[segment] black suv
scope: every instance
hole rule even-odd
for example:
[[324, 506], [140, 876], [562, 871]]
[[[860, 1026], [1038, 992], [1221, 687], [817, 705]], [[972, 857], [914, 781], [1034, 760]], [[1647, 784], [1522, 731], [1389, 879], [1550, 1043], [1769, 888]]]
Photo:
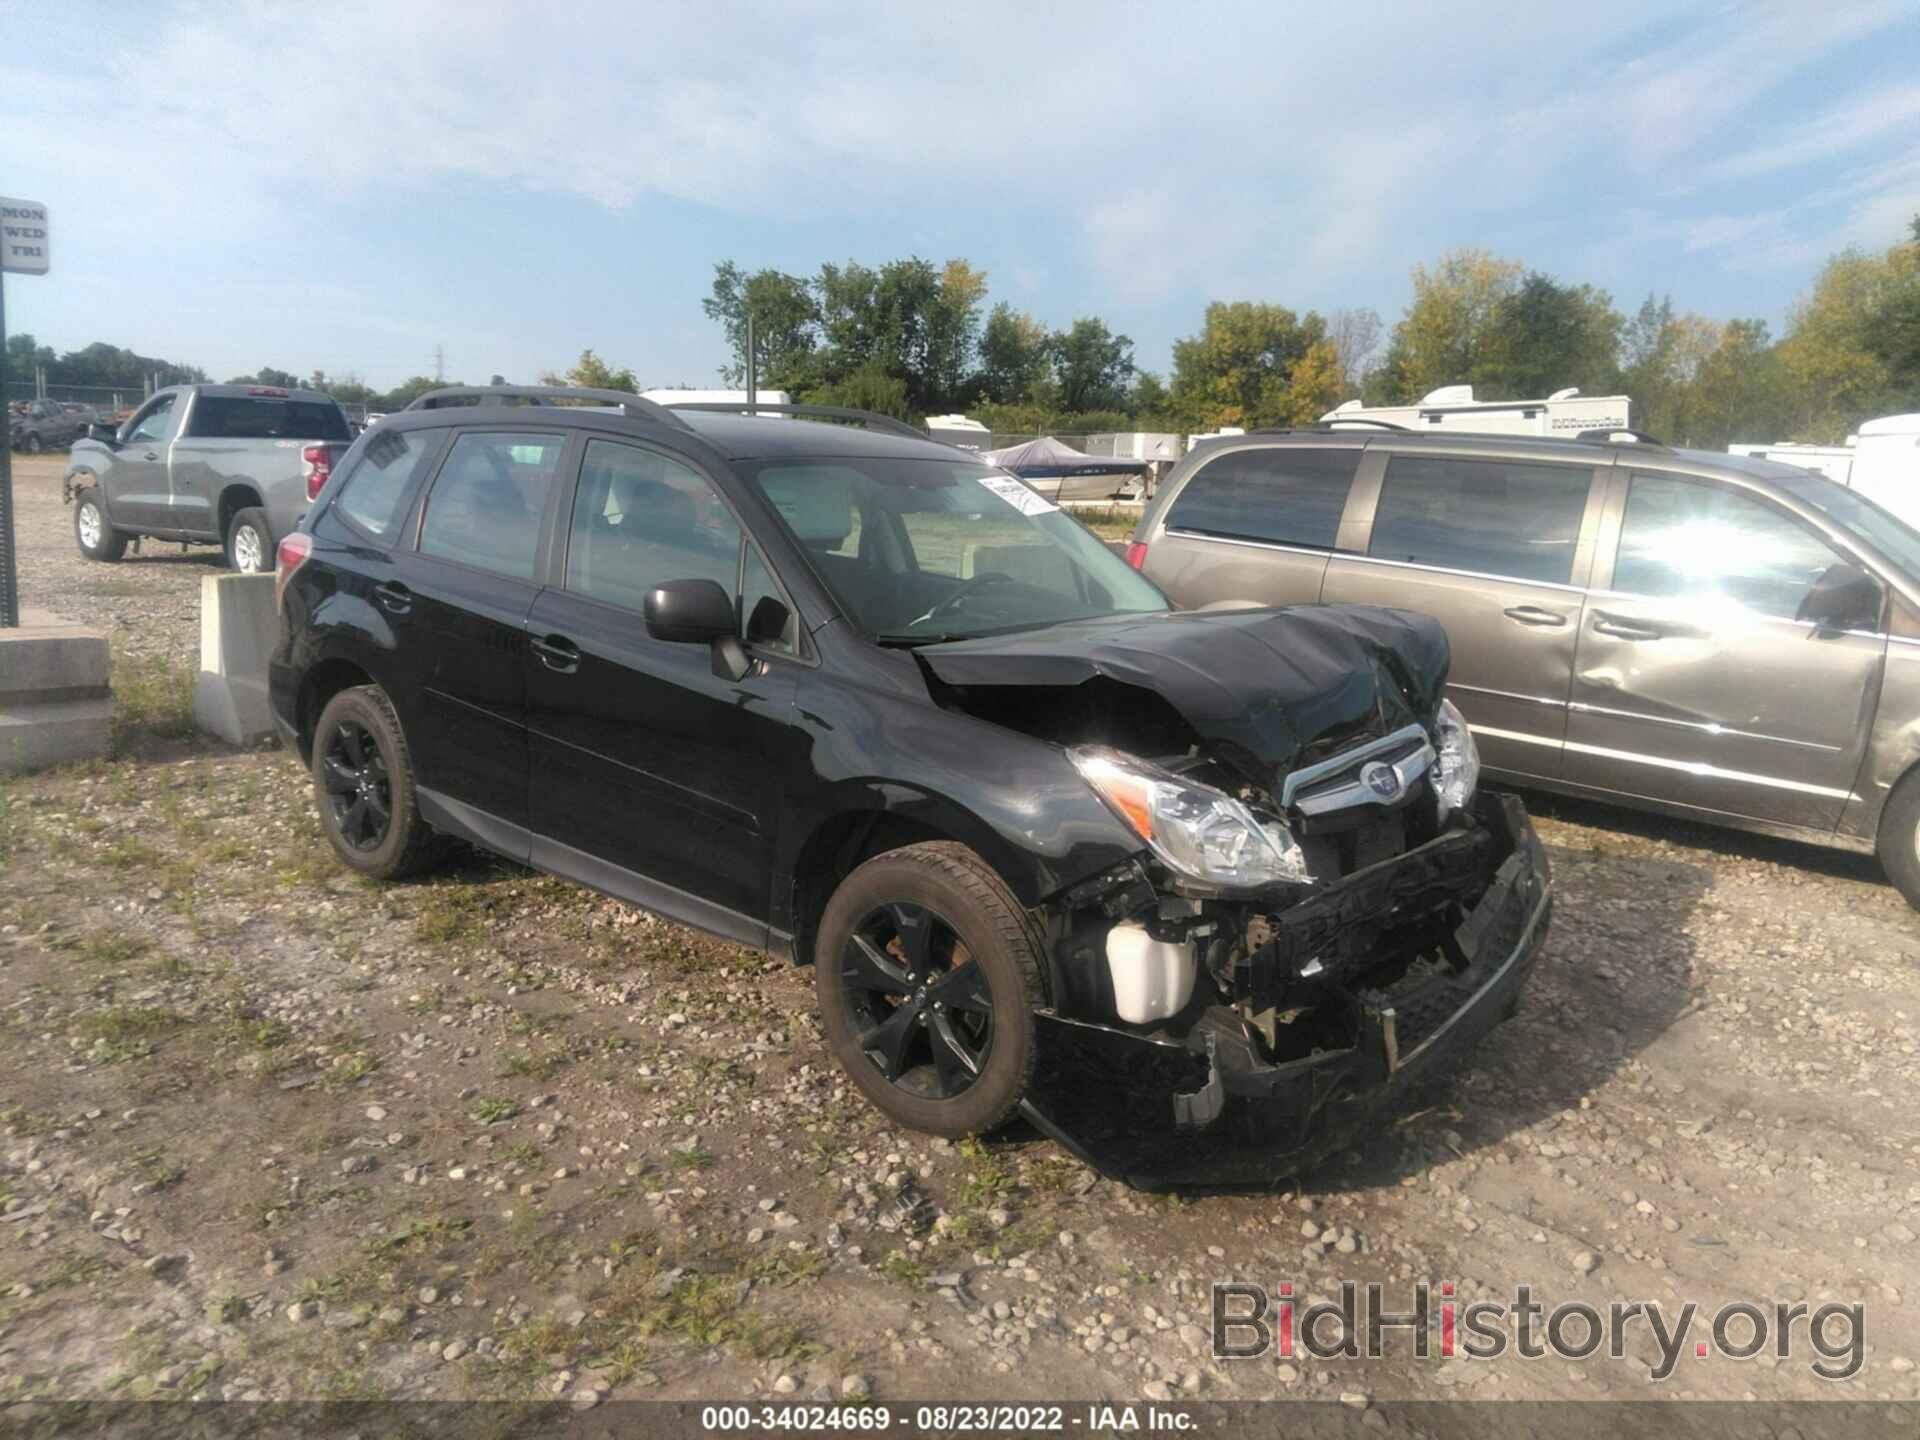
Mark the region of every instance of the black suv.
[[283, 636], [271, 668], [272, 705], [283, 733], [311, 767], [326, 832], [344, 863], [378, 879], [418, 870], [451, 835], [743, 944], [814, 964], [822, 1022], [837, 1059], [875, 1105], [898, 1122], [949, 1136], [982, 1131], [1018, 1112], [1098, 1166], [1141, 1183], [1261, 1181], [1296, 1171], [1511, 1012], [1545, 933], [1550, 895], [1544, 854], [1518, 801], [1479, 790], [1472, 736], [1443, 694], [1449, 649], [1439, 624], [1395, 609], [1323, 606], [1174, 613], [1160, 592], [1074, 520], [1018, 481], [885, 417], [818, 407], [663, 407], [617, 392], [491, 387], [436, 391], [356, 440], [277, 559]]

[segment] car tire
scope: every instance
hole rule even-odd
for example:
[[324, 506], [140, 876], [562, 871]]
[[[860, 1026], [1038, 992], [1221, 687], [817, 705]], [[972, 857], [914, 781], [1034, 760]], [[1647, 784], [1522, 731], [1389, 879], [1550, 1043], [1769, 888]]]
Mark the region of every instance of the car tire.
[[25, 438], [22, 448], [27, 453], [36, 455], [42, 452], [43, 444], [40, 436], [36, 433], [29, 433]]
[[1897, 784], [1882, 813], [1876, 847], [1880, 861], [1891, 881], [1911, 906], [1920, 910], [1920, 769], [1915, 769]]
[[1046, 1001], [1041, 978], [1041, 941], [1029, 918], [1000, 877], [974, 851], [953, 842], [929, 842], [884, 853], [853, 869], [830, 898], [819, 925], [814, 961], [817, 997], [829, 1044], [842, 1068], [875, 1106], [899, 1124], [952, 1139], [991, 1130], [1012, 1116], [1031, 1082], [1036, 1058], [1034, 1013]]
[[250, 506], [235, 513], [229, 525], [224, 542], [226, 562], [229, 568], [244, 575], [270, 573], [274, 568], [274, 543], [270, 525], [264, 510]]
[[123, 558], [128, 542], [127, 534], [112, 528], [95, 487], [88, 487], [77, 492], [73, 499], [75, 539], [81, 554], [88, 559], [105, 563], [117, 562]]
[[376, 684], [342, 690], [323, 709], [314, 730], [311, 769], [322, 826], [339, 860], [357, 873], [379, 880], [396, 880], [428, 868], [440, 855], [440, 839], [419, 813], [410, 754], [399, 719], [385, 693]]

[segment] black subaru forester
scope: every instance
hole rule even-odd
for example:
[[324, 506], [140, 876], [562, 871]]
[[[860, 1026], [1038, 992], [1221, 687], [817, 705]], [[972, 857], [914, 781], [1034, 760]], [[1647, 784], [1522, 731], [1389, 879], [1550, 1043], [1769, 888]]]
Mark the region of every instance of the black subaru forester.
[[879, 1109], [903, 1124], [950, 1136], [991, 1129], [1017, 1112], [1101, 1168], [1141, 1184], [1258, 1182], [1291, 1174], [1356, 1133], [1514, 1009], [1548, 927], [1545, 855], [1518, 800], [1478, 790], [1474, 740], [1444, 693], [1449, 650], [1436, 622], [1394, 609], [1316, 606], [1181, 612], [1076, 521], [1012, 477], [884, 417], [821, 407], [664, 407], [618, 392], [463, 386], [426, 395], [357, 440], [277, 556], [283, 634], [270, 671], [275, 720], [311, 770], [326, 834], [347, 866], [383, 880], [420, 870], [452, 836], [735, 941], [814, 965], [822, 1023], [840, 1064]]

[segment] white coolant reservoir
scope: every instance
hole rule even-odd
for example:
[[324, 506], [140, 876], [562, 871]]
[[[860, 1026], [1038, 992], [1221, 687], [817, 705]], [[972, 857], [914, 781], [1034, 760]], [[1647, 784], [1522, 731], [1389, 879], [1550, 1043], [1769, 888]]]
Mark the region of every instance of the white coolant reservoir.
[[1155, 940], [1143, 925], [1128, 922], [1114, 925], [1108, 933], [1106, 948], [1118, 1016], [1129, 1023], [1144, 1024], [1166, 1018], [1182, 1010], [1191, 998], [1195, 980], [1195, 962], [1192, 944]]

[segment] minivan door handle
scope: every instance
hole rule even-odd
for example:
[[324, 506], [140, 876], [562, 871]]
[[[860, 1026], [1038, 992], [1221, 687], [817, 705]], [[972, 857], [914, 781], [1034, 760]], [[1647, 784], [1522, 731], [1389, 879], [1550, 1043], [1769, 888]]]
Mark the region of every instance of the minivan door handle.
[[404, 615], [411, 610], [412, 596], [408, 587], [397, 582], [386, 582], [374, 587], [373, 594], [376, 600], [385, 610], [394, 615]]
[[1602, 613], [1595, 616], [1592, 628], [1596, 633], [1628, 641], [1648, 641], [1661, 639], [1665, 632], [1658, 628], [1632, 623]]
[[570, 641], [560, 635], [551, 635], [544, 637], [535, 637], [529, 643], [546, 667], [560, 673], [571, 673], [577, 670], [581, 657], [579, 649]]
[[1540, 627], [1561, 627], [1567, 625], [1567, 617], [1563, 614], [1532, 605], [1523, 605], [1505, 609], [1502, 613], [1509, 618], [1524, 625]]

